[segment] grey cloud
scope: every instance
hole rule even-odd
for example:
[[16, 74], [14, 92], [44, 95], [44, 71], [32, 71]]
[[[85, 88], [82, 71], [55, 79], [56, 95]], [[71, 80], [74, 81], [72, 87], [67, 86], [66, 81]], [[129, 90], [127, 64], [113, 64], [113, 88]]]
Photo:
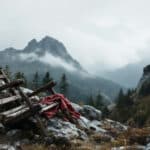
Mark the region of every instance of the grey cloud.
[[55, 37], [64, 43], [70, 53], [76, 59], [88, 70], [93, 73], [101, 72], [107, 70], [113, 70], [124, 66], [133, 63], [143, 60], [146, 57], [140, 53], [146, 53], [147, 49], [145, 49], [150, 38], [150, 22], [149, 18], [150, 12], [149, 8], [150, 2], [149, 0], [127, 0], [123, 1], [117, 0], [68, 0], [27, 0], [23, 1], [17, 0], [9, 1], [11, 0], [0, 0], [0, 48], [3, 49], [11, 46], [20, 48], [24, 47], [29, 40], [34, 38], [41, 39], [43, 36], [48, 35]]

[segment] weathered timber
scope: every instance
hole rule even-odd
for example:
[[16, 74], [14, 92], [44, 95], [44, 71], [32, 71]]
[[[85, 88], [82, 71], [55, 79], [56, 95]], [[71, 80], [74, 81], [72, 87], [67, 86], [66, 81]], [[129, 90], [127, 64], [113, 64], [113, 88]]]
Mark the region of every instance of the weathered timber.
[[13, 115], [9, 115], [1, 117], [2, 116], [0, 116], [2, 119], [3, 124], [6, 125], [10, 126], [12, 124], [13, 126], [14, 122], [16, 125], [16, 123], [21, 121], [22, 120], [26, 119], [32, 115], [34, 116], [36, 112], [38, 112], [40, 110], [38, 105], [35, 105], [32, 110], [32, 111], [28, 108], [30, 107], [26, 107], [22, 109], [23, 110], [18, 112], [17, 110], [17, 113], [13, 113]]
[[24, 83], [24, 81], [20, 79], [13, 81], [2, 86], [0, 86], [0, 91], [4, 90], [9, 88], [16, 87]]
[[[4, 78], [2, 79], [6, 82], [4, 83], [10, 83], [11, 81], [10, 80], [6, 75], [2, 68], [0, 70], [0, 74], [3, 75]], [[17, 95], [17, 93], [14, 88], [12, 88], [8, 90], [10, 90], [10, 91], [13, 95]]]
[[6, 115], [6, 118], [11, 118], [16, 117], [25, 112], [29, 110], [29, 107], [26, 107], [22, 108], [22, 109], [10, 114]]
[[[12, 81], [12, 83], [10, 80], [6, 75], [4, 71], [1, 68], [0, 70], [0, 75], [2, 75], [2, 78], [3, 80], [6, 84], [2, 86], [0, 86], [0, 91], [7, 89], [11, 92], [12, 95], [17, 95], [19, 94], [22, 100], [22, 101], [15, 101], [20, 103], [20, 106], [13, 108], [12, 107], [10, 111], [10, 109], [4, 112], [0, 113], [0, 120], [5, 124], [10, 125], [14, 123], [16, 123], [22, 120], [23, 118], [23, 120], [28, 117], [32, 115], [34, 116], [37, 121], [38, 125], [43, 136], [48, 136], [48, 135], [44, 126], [39, 116], [42, 112], [54, 107], [55, 106], [59, 104], [57, 103], [55, 103], [49, 106], [45, 106], [41, 111], [41, 109], [40, 105], [37, 105], [37, 107], [34, 106], [31, 101], [29, 97], [33, 96], [43, 91], [48, 90], [53, 94], [55, 94], [55, 92], [53, 89], [53, 87], [57, 84], [54, 82], [50, 82], [44, 86], [29, 94], [30, 95], [25, 94], [21, 88], [20, 87], [21, 84], [23, 84], [23, 80]], [[11, 103], [10, 99], [13, 101], [11, 97], [8, 102], [8, 105], [10, 101]], [[26, 105], [24, 108], [24, 104], [26, 103]], [[6, 99], [5, 100], [6, 102]]]
[[14, 113], [26, 107], [26, 105], [21, 105], [17, 107], [16, 107], [4, 112], [0, 113], [0, 116], [6, 116], [6, 115]]
[[17, 95], [9, 97], [1, 99], [0, 100], [0, 106], [5, 104], [8, 103], [21, 99], [21, 96], [20, 95]]
[[1, 73], [0, 78], [1, 79], [5, 79], [5, 78]]
[[[31, 111], [32, 111], [33, 107], [33, 106], [28, 96], [24, 93], [20, 87], [16, 87], [16, 88], [19, 92], [22, 97], [27, 104]], [[48, 135], [44, 126], [38, 114], [38, 113], [33, 116], [36, 118], [36, 119], [41, 130], [41, 134], [44, 136], [48, 136]]]
[[54, 107], [60, 103], [56, 102], [54, 103], [53, 103], [50, 105], [43, 107], [41, 111], [38, 113], [43, 113], [43, 112], [48, 110]]
[[50, 90], [52, 93], [53, 95], [55, 93], [53, 89], [51, 88], [54, 87], [56, 84], [57, 83], [52, 81], [43, 86], [39, 88], [33, 92], [28, 94], [29, 97], [39, 94], [41, 92], [45, 91], [46, 90]]

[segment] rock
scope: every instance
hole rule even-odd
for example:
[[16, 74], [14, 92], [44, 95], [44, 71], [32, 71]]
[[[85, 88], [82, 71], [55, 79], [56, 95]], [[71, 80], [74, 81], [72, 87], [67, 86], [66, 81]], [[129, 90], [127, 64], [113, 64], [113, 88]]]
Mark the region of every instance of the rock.
[[137, 87], [136, 90], [135, 99], [141, 97], [142, 96], [146, 96], [150, 94], [150, 65], [146, 66], [143, 70], [143, 75], [139, 82]]
[[78, 118], [78, 123], [80, 127], [85, 129], [89, 129], [88, 123], [89, 125], [90, 120], [89, 120], [86, 118], [82, 116], [81, 115], [79, 120]]
[[110, 149], [112, 150], [145, 150], [145, 146], [137, 145], [133, 146], [128, 146], [114, 147]]
[[149, 142], [146, 146], [145, 150], [150, 150], [150, 144]]
[[79, 111], [83, 108], [81, 106], [75, 103], [71, 103], [71, 104], [76, 111], [79, 112], [81, 112]]
[[88, 119], [93, 120], [101, 120], [102, 115], [101, 111], [96, 109], [96, 108], [93, 107], [88, 105], [84, 105], [80, 111], [79, 111], [81, 114], [82, 115]]
[[102, 124], [100, 121], [94, 120], [91, 121], [86, 118], [82, 116], [81, 116], [79, 120], [78, 121], [79, 124], [81, 128], [83, 128], [87, 130], [91, 130], [97, 133], [106, 133], [107, 131], [101, 128]]
[[73, 124], [69, 122], [67, 122], [57, 118], [53, 118], [49, 120], [48, 123], [48, 130], [51, 135], [56, 139], [62, 137], [62, 138], [66, 138], [70, 140], [76, 138], [85, 139], [83, 140], [87, 139], [87, 136], [85, 132], [77, 128], [76, 125]]
[[90, 127], [88, 128], [96, 132], [97, 134], [97, 132], [101, 133], [105, 133], [108, 132], [100, 127], [102, 125], [100, 121], [94, 120], [90, 122], [89, 122], [88, 126]]
[[143, 72], [144, 76], [145, 75], [150, 73], [150, 65], [146, 65], [148, 66], [144, 67]]
[[0, 144], [0, 150], [16, 150], [13, 146], [6, 144]]
[[105, 126], [109, 126], [110, 128], [115, 129], [120, 132], [125, 131], [129, 128], [128, 127], [124, 125], [119, 122], [108, 119], [105, 119], [102, 124]]

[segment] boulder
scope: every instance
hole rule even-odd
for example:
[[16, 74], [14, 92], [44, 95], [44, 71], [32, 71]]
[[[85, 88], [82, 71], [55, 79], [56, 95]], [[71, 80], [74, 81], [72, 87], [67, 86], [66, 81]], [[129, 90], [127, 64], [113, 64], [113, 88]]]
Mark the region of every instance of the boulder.
[[92, 120], [101, 120], [102, 114], [102, 112], [101, 111], [96, 109], [96, 108], [93, 107], [88, 105], [84, 105], [82, 108], [82, 109], [79, 110], [80, 114], [87, 118], [87, 119]]
[[8, 144], [0, 144], [0, 150], [16, 150], [15, 147], [12, 146]]
[[146, 146], [145, 150], [150, 150], [150, 144], [149, 142]]
[[119, 132], [122, 132], [127, 130], [128, 128], [128, 126], [124, 126], [126, 125], [119, 123], [121, 122], [114, 121], [110, 119], [105, 119], [102, 124], [104, 125], [102, 126], [106, 126], [112, 129], [114, 129]]
[[69, 140], [77, 138], [81, 139], [85, 139], [83, 140], [87, 139], [87, 134], [83, 131], [77, 128], [76, 125], [69, 122], [64, 121], [61, 119], [57, 118], [53, 118], [48, 121], [48, 125], [47, 129], [48, 129], [50, 135], [54, 137], [54, 139], [56, 139], [65, 138]]

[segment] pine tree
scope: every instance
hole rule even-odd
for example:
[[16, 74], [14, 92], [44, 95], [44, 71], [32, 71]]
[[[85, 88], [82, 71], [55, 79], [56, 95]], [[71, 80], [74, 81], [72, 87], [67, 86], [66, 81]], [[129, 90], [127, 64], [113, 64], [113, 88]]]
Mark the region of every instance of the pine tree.
[[95, 102], [92, 95], [90, 95], [88, 99], [88, 105], [90, 105], [95, 107]]
[[36, 72], [33, 77], [33, 82], [32, 80], [33, 86], [32, 87], [33, 89], [37, 89], [39, 86], [39, 81], [40, 83], [39, 79], [39, 75], [38, 72]]
[[116, 102], [115, 112], [117, 112], [114, 114], [117, 114], [114, 119], [118, 120], [119, 121], [124, 123], [125, 122], [131, 117], [132, 113], [132, 111], [133, 101], [131, 97], [132, 91], [130, 90], [128, 90], [127, 93], [124, 94], [122, 89], [121, 89], [118, 95]]
[[104, 106], [103, 99], [102, 95], [99, 93], [96, 97], [96, 108], [101, 110], [103, 107]]
[[26, 87], [27, 87], [27, 80], [24, 74], [25, 73], [20, 72], [16, 72], [14, 76], [15, 79], [23, 79], [24, 81], [24, 82], [23, 86]]
[[47, 84], [49, 82], [53, 80], [51, 77], [49, 72], [46, 72], [46, 73], [43, 79], [43, 84]]
[[59, 85], [60, 93], [64, 94], [65, 95], [69, 94], [68, 93], [68, 86], [69, 86], [66, 75], [64, 74], [62, 74], [61, 79]]
[[9, 78], [11, 79], [11, 73], [10, 69], [8, 65], [6, 65], [4, 69], [4, 71], [8, 77]]

